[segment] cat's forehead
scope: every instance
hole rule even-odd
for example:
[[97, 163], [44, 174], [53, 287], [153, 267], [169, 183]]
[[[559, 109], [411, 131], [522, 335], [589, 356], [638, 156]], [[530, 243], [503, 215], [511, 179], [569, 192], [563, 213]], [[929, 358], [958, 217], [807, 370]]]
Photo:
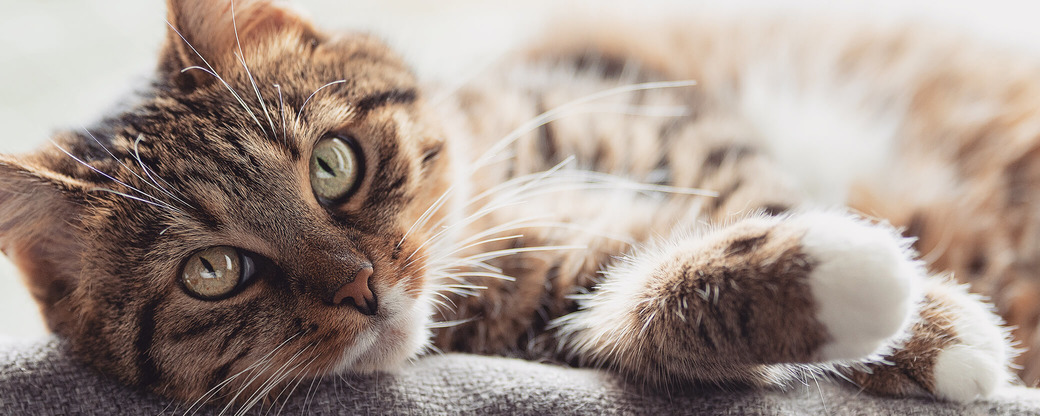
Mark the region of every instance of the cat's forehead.
[[324, 131], [341, 127], [365, 118], [374, 110], [388, 104], [414, 100], [417, 94], [415, 78], [406, 66], [385, 44], [369, 36], [355, 35], [343, 35], [333, 38], [296, 42], [271, 42], [243, 50], [236, 64], [223, 63], [212, 68], [193, 67], [184, 69], [184, 73], [200, 71], [213, 79], [204, 85], [185, 89], [160, 86], [153, 101], [145, 106], [172, 115], [167, 122], [177, 127], [167, 130], [171, 135], [212, 134], [220, 132], [240, 135], [252, 133], [270, 137], [279, 137], [282, 144], [306, 146]]

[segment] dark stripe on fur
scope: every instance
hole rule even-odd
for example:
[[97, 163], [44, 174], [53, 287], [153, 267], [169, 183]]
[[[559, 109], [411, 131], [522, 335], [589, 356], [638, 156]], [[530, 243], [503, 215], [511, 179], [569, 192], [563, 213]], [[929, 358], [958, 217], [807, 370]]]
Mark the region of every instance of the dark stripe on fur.
[[[538, 129], [538, 137], [537, 146], [542, 157], [545, 162], [550, 165], [554, 165], [558, 152], [558, 145], [556, 137], [552, 127], [552, 123], [543, 123]], [[541, 114], [546, 111], [543, 103], [539, 102], [536, 112]]]
[[437, 159], [443, 150], [444, 146], [444, 142], [440, 142], [430, 148], [426, 150], [422, 157], [422, 163], [423, 167], [427, 166], [433, 161]]
[[747, 254], [763, 243], [768, 237], [768, 233], [758, 236], [740, 239], [732, 242], [725, 252], [727, 256]]
[[613, 80], [621, 77], [625, 72], [629, 63], [628, 59], [614, 55], [606, 54], [590, 49], [589, 51], [576, 57], [573, 64], [576, 72], [585, 71], [593, 72], [601, 76], [605, 79]]
[[788, 205], [777, 203], [763, 205], [761, 209], [763, 213], [769, 216], [777, 216], [783, 214], [787, 212], [791, 209]]
[[139, 313], [138, 326], [138, 332], [135, 344], [137, 358], [138, 378], [138, 384], [142, 386], [149, 387], [154, 386], [161, 378], [161, 374], [150, 351], [153, 341], [155, 330], [155, 313], [162, 299], [155, 299], [146, 304]]
[[718, 193], [720, 195], [712, 200], [712, 209], [716, 211], [724, 206], [727, 201], [743, 184], [743, 179], [738, 179], [731, 185], [724, 190]]
[[417, 98], [417, 93], [415, 89], [392, 89], [361, 98], [355, 106], [360, 116], [363, 117], [370, 112], [383, 106], [394, 104], [409, 104], [414, 102]]
[[746, 157], [757, 153], [755, 149], [746, 145], [726, 145], [711, 150], [702, 165], [702, 177], [707, 177], [713, 174], [720, 169], [725, 162], [729, 161], [736, 162]]

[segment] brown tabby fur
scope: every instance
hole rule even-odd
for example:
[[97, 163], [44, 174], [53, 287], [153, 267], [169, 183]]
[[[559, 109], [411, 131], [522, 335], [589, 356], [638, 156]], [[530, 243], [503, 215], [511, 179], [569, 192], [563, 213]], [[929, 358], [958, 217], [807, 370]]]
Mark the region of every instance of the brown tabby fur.
[[[1040, 213], [1035, 204], [1040, 178], [1040, 138], [1035, 121], [1040, 95], [1035, 66], [1015, 58], [910, 31], [849, 30], [839, 26], [807, 29], [786, 22], [684, 22], [647, 31], [637, 26], [573, 25], [432, 106], [428, 94], [394, 53], [369, 35], [322, 33], [280, 3], [258, 0], [236, 1], [234, 22], [229, 1], [171, 0], [169, 10], [171, 27], [154, 85], [130, 108], [105, 119], [87, 132], [58, 134], [55, 146], [21, 157], [0, 156], [0, 244], [21, 269], [51, 328], [67, 339], [79, 358], [127, 383], [182, 400], [244, 401], [276, 393], [293, 380], [332, 372], [390, 369], [418, 352], [408, 313], [444, 297], [434, 321], [461, 321], [433, 329], [433, 345], [441, 350], [522, 356], [613, 368], [625, 376], [665, 388], [698, 382], [768, 384], [783, 382], [792, 364], [816, 362], [833, 337], [815, 315], [819, 307], [807, 280], [819, 263], [802, 250], [803, 231], [789, 222], [813, 203], [798, 183], [782, 173], [761, 145], [762, 134], [733, 107], [732, 92], [741, 88], [736, 73], [755, 55], [789, 41], [794, 62], [826, 62], [835, 80], [871, 76], [871, 102], [911, 99], [888, 176], [857, 183], [846, 202], [853, 209], [906, 228], [935, 273], [948, 271], [994, 301], [1026, 348], [1035, 343], [1040, 293], [1033, 271], [1040, 256]], [[952, 324], [961, 308], [940, 290], [927, 292], [906, 342], [888, 357], [894, 363], [840, 369], [868, 391], [897, 396], [937, 393], [932, 369], [938, 352], [960, 340]], [[219, 244], [239, 247], [269, 259], [257, 281], [235, 297], [213, 303], [190, 297], [179, 282], [182, 263], [193, 252]], [[640, 290], [628, 294], [637, 306], [618, 321], [603, 321], [622, 336], [582, 341], [584, 335], [565, 331], [567, 315], [583, 305], [574, 297], [625, 271], [621, 255], [653, 262]], [[468, 175], [472, 162], [516, 127], [574, 99], [633, 82], [693, 79], [698, 86], [619, 93], [597, 103], [617, 107], [681, 106], [689, 111], [682, 117], [631, 116], [612, 110], [572, 114], [525, 132], [500, 155], [511, 155]], [[327, 207], [314, 198], [308, 181], [310, 150], [331, 132], [356, 137], [365, 154], [361, 188], [342, 204]], [[469, 199], [510, 179], [549, 170], [572, 154], [578, 167], [672, 187], [665, 193], [560, 179], [557, 192], [524, 195], [522, 204], [508, 201], [466, 223], [488, 200]], [[324, 300], [368, 262], [375, 268], [371, 286], [379, 294], [400, 290], [373, 318]], [[477, 239], [522, 235], [468, 247], [436, 238], [444, 225], [457, 224], [455, 242], [515, 220], [516, 226]], [[534, 250], [486, 260], [489, 266], [445, 262], [444, 250], [454, 258], [516, 248]], [[1019, 358], [1026, 383], [1040, 379], [1040, 362], [1031, 350]], [[478, 289], [446, 286], [437, 271], [461, 276]], [[679, 187], [715, 191], [717, 196], [674, 193]], [[794, 66], [796, 77], [814, 77], [813, 68]], [[661, 238], [675, 243], [671, 249], [653, 249]], [[352, 353], [358, 356], [347, 369], [339, 362]], [[445, 194], [447, 203], [423, 216]], [[818, 48], [821, 31], [832, 35]], [[982, 115], [967, 110], [988, 105]]]

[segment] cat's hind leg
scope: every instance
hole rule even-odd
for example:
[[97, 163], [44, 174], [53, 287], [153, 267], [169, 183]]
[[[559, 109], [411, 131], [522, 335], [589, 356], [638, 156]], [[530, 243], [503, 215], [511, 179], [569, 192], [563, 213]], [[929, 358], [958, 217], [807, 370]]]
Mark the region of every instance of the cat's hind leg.
[[1000, 318], [976, 295], [968, 292], [966, 286], [957, 284], [947, 279], [933, 278], [926, 282], [918, 317], [912, 327], [908, 338], [881, 359], [842, 369], [844, 375], [865, 390], [877, 394], [896, 396], [932, 395], [952, 401], [965, 402], [987, 396], [1000, 386], [1009, 384], [1012, 379], [1009, 363], [1016, 353], [1010, 346], [1010, 334], [1001, 325]]
[[[631, 378], [658, 385], [698, 382], [717, 383], [781, 384], [789, 382], [799, 364], [843, 364], [873, 362], [903, 351], [894, 347], [931, 334], [918, 331], [918, 310], [932, 285], [923, 267], [914, 260], [907, 241], [890, 227], [869, 223], [841, 213], [815, 212], [778, 217], [751, 217], [727, 226], [677, 237], [655, 247], [635, 252], [606, 271], [604, 281], [579, 301], [580, 309], [556, 322], [565, 346], [582, 361], [616, 369]], [[984, 353], [958, 355], [961, 359], [1003, 363], [1006, 358]], [[972, 394], [941, 391], [945, 384], [937, 383], [927, 392], [958, 400]], [[995, 377], [973, 393], [984, 394], [1000, 381]], [[928, 369], [935, 378], [947, 369], [940, 362]], [[903, 392], [875, 390], [880, 393], [898, 394]], [[856, 370], [857, 377], [868, 373]]]

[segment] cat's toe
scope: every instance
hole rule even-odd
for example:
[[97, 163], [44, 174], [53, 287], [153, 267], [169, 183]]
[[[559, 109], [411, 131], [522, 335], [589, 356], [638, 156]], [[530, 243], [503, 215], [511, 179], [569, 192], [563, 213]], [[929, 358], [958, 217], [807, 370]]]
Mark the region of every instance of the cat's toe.
[[988, 397], [1007, 377], [1005, 364], [989, 352], [970, 345], [958, 344], [949, 347], [940, 352], [936, 359], [934, 370], [935, 386], [935, 395], [943, 399], [958, 402], [969, 402], [981, 397]]
[[822, 347], [820, 356], [821, 360], [857, 360], [882, 352], [894, 337], [904, 332], [910, 322], [915, 303], [918, 299], [918, 286], [925, 273], [920, 264], [913, 259], [906, 240], [893, 229], [887, 226], [868, 223], [845, 214], [818, 212], [796, 217], [794, 225], [805, 229], [802, 245], [803, 252], [808, 255], [813, 266], [809, 281], [817, 308], [817, 318], [826, 328], [831, 337], [830, 342]]

